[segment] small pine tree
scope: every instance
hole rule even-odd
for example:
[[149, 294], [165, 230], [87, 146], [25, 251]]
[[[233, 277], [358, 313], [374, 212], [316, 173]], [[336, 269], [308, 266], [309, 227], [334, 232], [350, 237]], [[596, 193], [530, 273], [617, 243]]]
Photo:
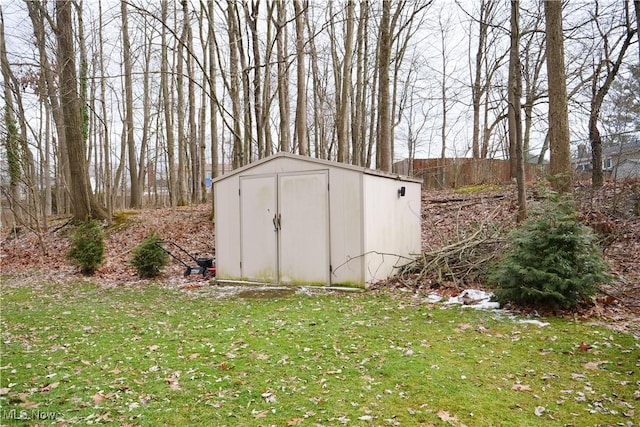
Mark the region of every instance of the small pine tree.
[[100, 266], [104, 260], [105, 256], [105, 237], [99, 222], [95, 220], [84, 223], [77, 228], [71, 239], [71, 247], [67, 255], [70, 260], [80, 267], [82, 274], [87, 275], [92, 275]]
[[573, 308], [581, 301], [595, 295], [598, 284], [607, 282], [610, 278], [607, 272], [609, 267], [603, 259], [594, 234], [589, 228], [579, 223], [573, 201], [553, 199], [544, 203], [539, 212], [532, 212], [531, 217], [510, 234], [511, 248], [490, 274], [489, 280], [499, 286], [495, 293], [495, 298], [502, 304], [511, 302], [517, 305], [552, 308]]
[[154, 233], [142, 241], [133, 251], [133, 256], [131, 260], [131, 264], [136, 267], [139, 277], [144, 278], [152, 278], [158, 276], [159, 272], [168, 264], [168, 255], [159, 244], [161, 240], [159, 236]]

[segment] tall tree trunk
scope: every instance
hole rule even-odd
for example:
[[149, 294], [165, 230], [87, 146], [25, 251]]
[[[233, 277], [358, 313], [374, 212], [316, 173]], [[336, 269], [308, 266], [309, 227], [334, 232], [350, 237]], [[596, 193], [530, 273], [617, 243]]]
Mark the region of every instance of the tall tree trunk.
[[278, 80], [277, 85], [280, 117], [279, 128], [280, 133], [279, 144], [279, 149], [286, 152], [290, 151], [290, 145], [289, 94], [287, 52], [287, 38], [286, 15], [286, 2], [278, 1], [276, 6], [277, 12], [277, 31], [276, 40], [277, 46]]
[[177, 120], [177, 148], [178, 154], [177, 175], [178, 197], [178, 206], [184, 206], [188, 205], [188, 197], [187, 199], [189, 177], [187, 171], [188, 164], [187, 151], [187, 144], [185, 132], [185, 125], [187, 124], [185, 118], [185, 112], [188, 108], [185, 106], [184, 83], [185, 76], [184, 73], [185, 50], [187, 35], [187, 29], [188, 23], [183, 20], [181, 33], [177, 48], [176, 68]]
[[[105, 181], [105, 193], [106, 209], [110, 217], [113, 213], [114, 193], [113, 188], [114, 184], [112, 180], [112, 171], [110, 139], [109, 133], [108, 118], [106, 100], [107, 96], [106, 85], [106, 78], [100, 77], [100, 103], [103, 132], [103, 142]], [[99, 57], [99, 71], [101, 76], [106, 76], [105, 68], [103, 22], [102, 0], [99, 0], [98, 4], [99, 12], [99, 27], [98, 31]]]
[[363, 166], [365, 163], [365, 154], [366, 122], [365, 118], [366, 114], [366, 78], [368, 70], [368, 37], [367, 33], [368, 19], [368, 2], [364, 1], [360, 1], [357, 36], [357, 49], [356, 54], [357, 58], [356, 81], [355, 89], [354, 118], [352, 125], [352, 154], [351, 159], [353, 164]]
[[86, 148], [83, 135], [82, 111], [78, 89], [78, 83], [75, 58], [73, 24], [70, 0], [61, 0], [56, 5], [56, 34], [58, 42], [58, 48], [61, 101], [68, 148], [68, 161], [70, 166], [71, 178], [69, 185], [74, 220], [84, 222], [92, 218], [108, 220], [107, 214], [102, 207], [98, 205], [91, 192], [86, 155]]
[[337, 160], [344, 163], [349, 163], [349, 136], [350, 116], [349, 107], [351, 103], [352, 71], [353, 41], [354, 37], [355, 17], [355, 0], [348, 0], [346, 4], [346, 12], [344, 50], [344, 55], [342, 65], [342, 71], [339, 103], [337, 111], [336, 126], [338, 147]]
[[308, 5], [307, 1], [303, 7], [300, 0], [293, 0], [294, 11], [295, 15], [296, 40], [297, 78], [297, 94], [295, 124], [295, 136], [298, 147], [299, 154], [304, 155], [308, 155], [307, 120], [307, 101], [305, 57], [304, 47], [305, 45], [303, 11]]
[[[212, 173], [212, 178], [218, 177], [218, 166], [219, 162], [218, 151], [218, 127], [217, 123], [218, 115], [218, 107], [215, 81], [216, 71], [216, 65], [215, 56], [216, 52], [215, 45], [216, 47], [214, 24], [214, 0], [208, 0], [207, 5], [209, 24], [208, 33], [209, 55], [209, 84], [208, 88], [210, 92], [210, 123], [211, 145]], [[210, 193], [212, 193], [212, 217], [215, 212], [215, 201], [213, 185]]]
[[271, 81], [273, 48], [276, 43], [274, 43], [273, 29], [275, 20], [274, 15], [277, 2], [269, 2], [267, 5], [265, 40], [267, 46], [264, 59], [263, 84], [262, 107], [263, 105], [262, 121], [264, 132], [264, 154], [261, 156], [265, 157], [273, 153], [274, 146], [273, 137], [269, 123], [269, 119], [271, 115], [272, 89]]
[[260, 0], [252, 0], [250, 10], [247, 3], [243, 2], [246, 18], [251, 34], [252, 48], [254, 60], [253, 73], [253, 100], [254, 104], [253, 109], [256, 128], [257, 150], [259, 160], [265, 156], [265, 121], [263, 117], [262, 89], [261, 66], [260, 40], [258, 30], [258, 21]]
[[[152, 63], [151, 59], [152, 53], [152, 47], [151, 38], [146, 32], [145, 35], [148, 39], [145, 48], [145, 52], [143, 78], [143, 116], [141, 142], [138, 164], [138, 172], [136, 180], [140, 192], [141, 206], [143, 202], [142, 195], [144, 192], [145, 185], [149, 172], [147, 164], [151, 122], [152, 121], [151, 112], [151, 95], [150, 82], [151, 74], [150, 67]], [[155, 175], [155, 168], [153, 172]]]
[[475, 58], [475, 72], [472, 84], [473, 123], [472, 144], [472, 152], [473, 158], [481, 158], [480, 145], [480, 120], [481, 102], [487, 86], [482, 83], [482, 71], [486, 52], [488, 31], [490, 27], [490, 19], [494, 12], [496, 5], [495, 0], [481, 0], [480, 7], [480, 15], [478, 21], [479, 28], [478, 37], [478, 46]]
[[391, 20], [391, 0], [382, 0], [382, 14], [380, 25], [378, 60], [379, 80], [378, 89], [379, 93], [378, 120], [378, 137], [377, 150], [379, 161], [376, 168], [383, 171], [392, 172], [391, 144], [390, 79], [391, 47], [390, 18]]
[[519, 27], [519, 0], [511, 0], [511, 26], [510, 37], [511, 41], [509, 67], [509, 91], [508, 96], [509, 100], [508, 104], [509, 134], [510, 145], [515, 148], [515, 159], [509, 159], [513, 169], [512, 173], [515, 177], [517, 182], [518, 204], [517, 222], [521, 222], [525, 220], [527, 215], [525, 171], [522, 134], [521, 102], [522, 86], [521, 65], [519, 51], [520, 32]]
[[190, 161], [190, 188], [190, 196], [191, 203], [198, 203], [201, 198], [200, 175], [200, 158], [199, 141], [197, 131], [196, 113], [195, 90], [195, 81], [193, 51], [193, 38], [190, 18], [187, 0], [181, 1], [184, 22], [185, 40], [185, 47], [187, 52], [186, 59], [188, 97], [188, 122], [189, 136], [187, 141]]
[[176, 206], [178, 197], [175, 150], [175, 146], [173, 126], [173, 118], [172, 97], [169, 90], [168, 49], [167, 40], [168, 10], [169, 2], [166, 0], [162, 0], [161, 5], [161, 65], [160, 82], [162, 94], [164, 119], [164, 126], [166, 134], [168, 173], [169, 198], [171, 206]]
[[[57, 138], [56, 143], [59, 152], [58, 161], [58, 166], [56, 176], [56, 187], [59, 189], [66, 188], [71, 179], [70, 166], [68, 162], [69, 157], [65, 133], [65, 127], [63, 113], [57, 90], [58, 86], [55, 80], [54, 69], [50, 62], [46, 52], [46, 48], [47, 44], [44, 23], [45, 19], [51, 21], [50, 17], [46, 15], [46, 11], [42, 2], [30, 1], [26, 3], [33, 28], [39, 55], [40, 69], [44, 75], [46, 83], [46, 89], [49, 103], [53, 115]], [[70, 209], [70, 203], [69, 194], [64, 191], [56, 191], [56, 205], [58, 213], [68, 213]]]
[[3, 139], [3, 143], [5, 150], [6, 160], [9, 177], [9, 202], [11, 210], [14, 216], [14, 220], [17, 225], [23, 225], [23, 217], [21, 207], [21, 193], [20, 184], [22, 180], [20, 137], [14, 112], [13, 97], [12, 90], [10, 84], [12, 79], [11, 74], [10, 65], [7, 58], [4, 31], [4, 19], [1, 4], [0, 6], [0, 66], [3, 79], [3, 89], [5, 105], [4, 108], [4, 122], [6, 134]]
[[238, 45], [240, 37], [236, 19], [235, 4], [234, 0], [227, 0], [227, 16], [229, 47], [229, 76], [230, 82], [229, 89], [232, 106], [233, 134], [233, 159], [232, 163], [234, 170], [244, 164], [244, 154], [243, 150], [244, 146], [241, 136], [241, 119], [242, 115], [241, 110], [240, 78], [239, 61], [239, 49]]
[[554, 0], [545, 0], [545, 26], [547, 57], [547, 70], [549, 94], [549, 123], [550, 145], [550, 172], [553, 188], [560, 193], [570, 193], [572, 189], [572, 175], [570, 145], [570, 137], [568, 121], [568, 113], [566, 79], [564, 60], [564, 42], [562, 28], [562, 3]]
[[129, 170], [130, 196], [129, 207], [135, 208], [142, 208], [142, 190], [139, 186], [137, 160], [135, 142], [135, 133], [133, 115], [133, 89], [132, 76], [131, 49], [129, 37], [128, 20], [127, 3], [125, 0], [121, 0], [122, 30], [122, 41], [123, 47], [122, 55], [124, 71], [125, 108], [124, 131], [126, 138], [127, 151]]

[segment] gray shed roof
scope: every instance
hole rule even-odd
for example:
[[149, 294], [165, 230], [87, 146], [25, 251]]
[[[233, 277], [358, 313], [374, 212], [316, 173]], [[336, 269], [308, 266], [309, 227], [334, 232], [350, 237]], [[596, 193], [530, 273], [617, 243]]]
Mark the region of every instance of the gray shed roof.
[[284, 152], [279, 152], [273, 155], [248, 164], [217, 177], [213, 181], [214, 183], [244, 172], [259, 165], [267, 163], [277, 159], [286, 158], [304, 161], [328, 167], [334, 167], [370, 175], [385, 177], [392, 179], [411, 182], [422, 183], [421, 179], [414, 178], [396, 174], [365, 168], [365, 167], [321, 159]]

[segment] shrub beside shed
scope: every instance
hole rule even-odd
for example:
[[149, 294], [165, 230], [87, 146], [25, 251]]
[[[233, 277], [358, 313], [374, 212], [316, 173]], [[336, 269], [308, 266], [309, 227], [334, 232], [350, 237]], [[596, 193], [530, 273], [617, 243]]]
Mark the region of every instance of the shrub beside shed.
[[325, 285], [362, 287], [390, 276], [413, 255], [421, 252], [421, 181], [350, 165], [281, 152], [237, 169], [214, 180], [217, 280], [299, 285]]

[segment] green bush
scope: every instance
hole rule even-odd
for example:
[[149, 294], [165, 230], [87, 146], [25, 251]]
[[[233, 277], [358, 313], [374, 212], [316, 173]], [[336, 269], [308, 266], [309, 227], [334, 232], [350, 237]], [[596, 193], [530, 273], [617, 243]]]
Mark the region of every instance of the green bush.
[[139, 277], [144, 278], [152, 278], [158, 276], [159, 272], [168, 264], [168, 254], [159, 246], [160, 238], [157, 234], [152, 234], [141, 242], [133, 251], [133, 256], [131, 260], [131, 264], [136, 267]]
[[82, 274], [87, 275], [93, 274], [100, 266], [104, 260], [105, 256], [105, 237], [99, 222], [95, 220], [84, 223], [77, 228], [71, 239], [71, 247], [67, 255], [70, 260], [80, 267]]
[[610, 279], [607, 265], [596, 242], [596, 237], [591, 229], [579, 223], [574, 205], [570, 200], [553, 198], [542, 204], [538, 211], [532, 211], [531, 217], [510, 234], [511, 247], [490, 274], [489, 280], [498, 286], [494, 297], [502, 304], [510, 302], [520, 306], [526, 306], [546, 308], [573, 308], [583, 300], [594, 296], [598, 289], [598, 284], [606, 282]]

